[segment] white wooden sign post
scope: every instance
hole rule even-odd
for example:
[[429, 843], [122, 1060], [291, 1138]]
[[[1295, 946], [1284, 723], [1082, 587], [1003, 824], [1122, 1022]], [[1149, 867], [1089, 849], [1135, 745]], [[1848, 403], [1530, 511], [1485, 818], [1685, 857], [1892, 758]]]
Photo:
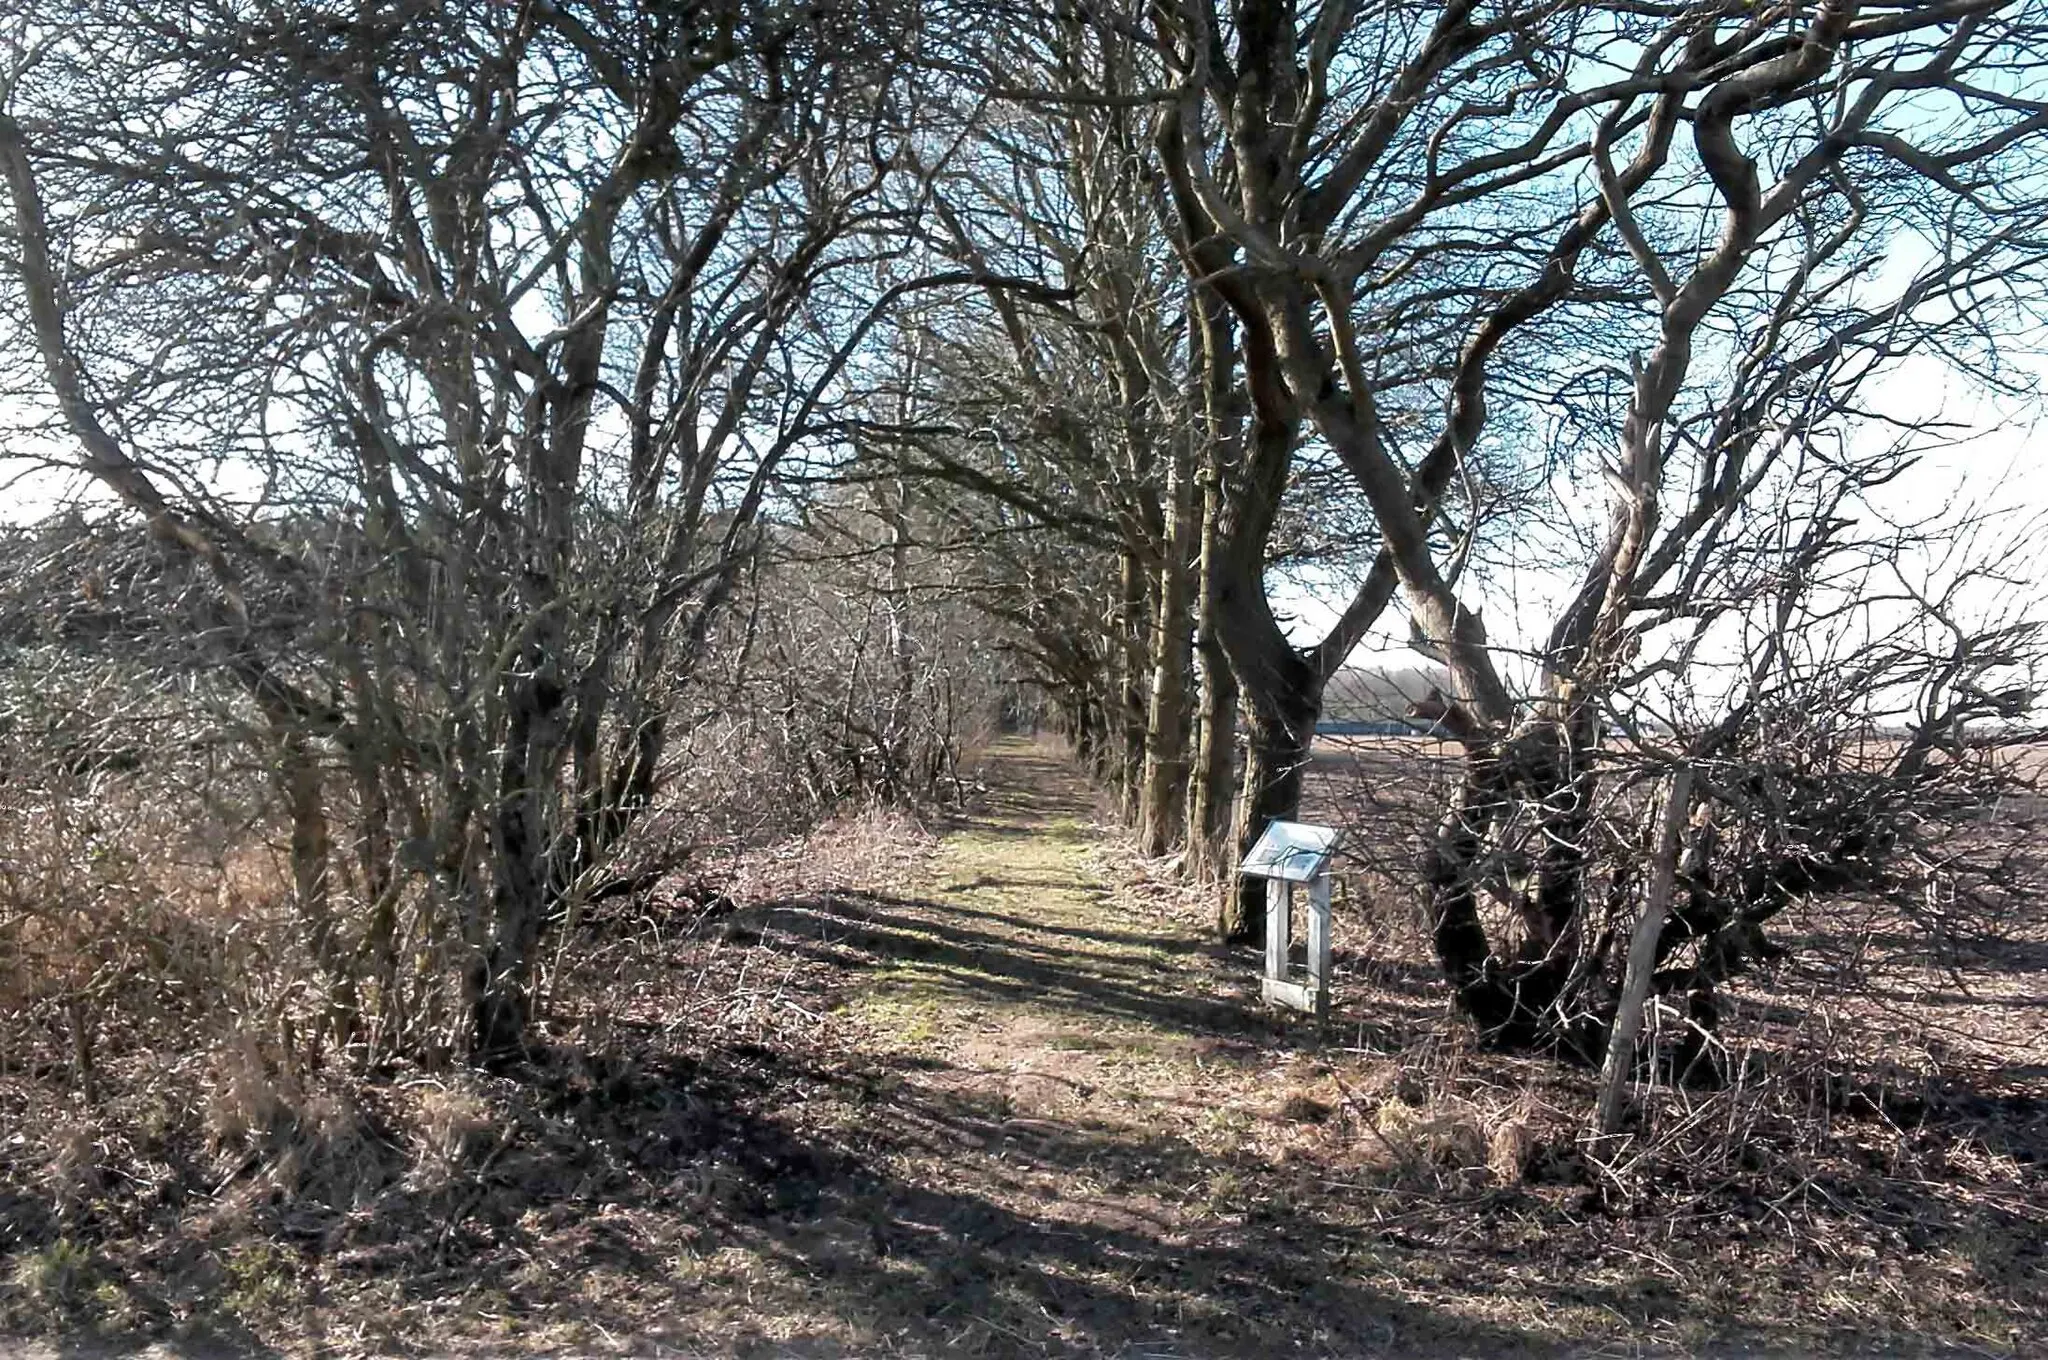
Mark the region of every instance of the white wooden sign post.
[[[1323, 1017], [1328, 1014], [1331, 950], [1330, 862], [1339, 841], [1338, 830], [1275, 819], [1239, 866], [1242, 875], [1267, 879], [1266, 945], [1261, 992], [1263, 1000]], [[1307, 886], [1306, 939], [1306, 981], [1295, 981], [1291, 966], [1291, 918], [1296, 885]]]

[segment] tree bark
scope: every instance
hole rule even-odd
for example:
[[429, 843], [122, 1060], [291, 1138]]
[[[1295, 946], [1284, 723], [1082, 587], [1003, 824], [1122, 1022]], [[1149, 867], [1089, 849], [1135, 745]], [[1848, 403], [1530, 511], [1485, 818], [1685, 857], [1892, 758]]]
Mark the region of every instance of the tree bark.
[[1265, 927], [1266, 881], [1235, 874], [1235, 866], [1274, 819], [1293, 819], [1299, 811], [1304, 777], [1320, 707], [1321, 687], [1312, 671], [1284, 641], [1280, 653], [1267, 656], [1269, 664], [1259, 668], [1259, 684], [1246, 683], [1247, 750], [1237, 806], [1231, 880], [1225, 884], [1219, 908], [1218, 931], [1224, 941], [1238, 943], [1262, 939]]
[[1197, 571], [1196, 648], [1201, 663], [1201, 695], [1198, 747], [1190, 784], [1188, 816], [1191, 868], [1198, 879], [1228, 871], [1224, 840], [1229, 829], [1235, 793], [1239, 685], [1219, 635], [1216, 618], [1217, 602], [1214, 578], [1220, 494], [1219, 469], [1212, 465], [1204, 476], [1200, 557]]
[[1191, 653], [1189, 609], [1191, 540], [1196, 534], [1194, 497], [1189, 461], [1183, 444], [1170, 467], [1165, 549], [1158, 573], [1157, 608], [1151, 647], [1151, 694], [1147, 718], [1141, 806], [1140, 845], [1142, 853], [1155, 857], [1168, 853], [1180, 836], [1189, 780], [1188, 745], [1189, 676]]
[[272, 712], [272, 721], [282, 727], [276, 776], [285, 801], [289, 825], [289, 857], [299, 924], [313, 965], [326, 980], [327, 996], [322, 1032], [338, 1046], [346, 1046], [357, 1034], [361, 1006], [351, 959], [341, 955], [333, 906], [331, 829], [327, 811], [323, 773], [313, 744], [286, 713]]
[[1454, 705], [1417, 706], [1415, 716], [1434, 717], [1459, 738], [1464, 748], [1461, 784], [1423, 858], [1423, 877], [1429, 893], [1427, 909], [1434, 951], [1460, 1005], [1484, 1032], [1497, 1030], [1509, 1020], [1513, 1007], [1497, 984], [1489, 940], [1477, 909], [1478, 868], [1506, 797], [1499, 757], [1490, 740]]
[[1149, 655], [1146, 643], [1148, 591], [1145, 572], [1137, 554], [1127, 548], [1119, 557], [1119, 593], [1114, 632], [1115, 652], [1110, 703], [1112, 729], [1116, 738], [1113, 775], [1121, 812], [1126, 823], [1135, 826], [1140, 818], [1146, 752]]
[[1671, 902], [1676, 876], [1680, 834], [1690, 809], [1693, 774], [1691, 765], [1681, 765], [1674, 775], [1662, 821], [1647, 899], [1632, 939], [1619, 1006], [1610, 1032], [1594, 1129], [1601, 1137], [1613, 1134], [1619, 1127], [1623, 1096], [1633, 1068], [1634, 1045], [1641, 1028], [1656, 961], [1658, 943]]

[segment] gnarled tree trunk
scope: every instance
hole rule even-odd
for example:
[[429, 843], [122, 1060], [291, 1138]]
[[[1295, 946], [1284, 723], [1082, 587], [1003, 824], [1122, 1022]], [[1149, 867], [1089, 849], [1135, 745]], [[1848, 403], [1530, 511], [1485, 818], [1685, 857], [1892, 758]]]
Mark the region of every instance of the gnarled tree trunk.
[[[1263, 650], [1254, 666], [1240, 664], [1246, 719], [1246, 756], [1239, 789], [1232, 870], [1273, 819], [1291, 819], [1297, 816], [1321, 702], [1322, 680], [1281, 637], [1278, 646]], [[1222, 889], [1217, 930], [1226, 941], [1245, 942], [1264, 937], [1266, 896], [1264, 880], [1233, 874]]]

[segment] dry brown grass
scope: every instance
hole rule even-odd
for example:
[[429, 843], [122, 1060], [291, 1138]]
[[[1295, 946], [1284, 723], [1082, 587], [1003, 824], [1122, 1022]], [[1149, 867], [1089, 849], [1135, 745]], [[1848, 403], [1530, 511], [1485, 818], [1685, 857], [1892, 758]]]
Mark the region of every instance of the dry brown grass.
[[[1086, 820], [1084, 791], [1044, 755], [1010, 752], [981, 810], [943, 835], [879, 814], [698, 866], [651, 895], [592, 913], [553, 976], [543, 1045], [526, 1065], [494, 1075], [403, 1066], [344, 1078], [259, 1026], [220, 1027], [151, 1067], [110, 1045], [96, 1102], [81, 1102], [51, 1036], [43, 1061], [0, 1074], [6, 1124], [32, 1137], [0, 1151], [0, 1209], [13, 1246], [0, 1276], [0, 1326], [132, 1339], [165, 1336], [295, 1352], [585, 1351], [624, 1341], [702, 1351], [1260, 1354], [1304, 1344], [1333, 1353], [1506, 1354], [1870, 1351], [2023, 1353], [2048, 1337], [2041, 1283], [2039, 1126], [2025, 1123], [2026, 1084], [1928, 1089], [1922, 1069], [1860, 1067], [1895, 1039], [1822, 1019], [1826, 997], [1741, 997], [1757, 1079], [1721, 1093], [1650, 1090], [1625, 1156], [1593, 1159], [1580, 1146], [1591, 1078], [1559, 1063], [1479, 1051], [1447, 1008], [1411, 918], [1356, 887], [1340, 906], [1338, 1008], [1327, 1029], [1256, 1005], [1252, 959], [1205, 944], [1209, 902], [1161, 874], [1155, 882]], [[1853, 1078], [1801, 1089], [1781, 1079], [1802, 1070]]]
[[[325, 985], [304, 950], [275, 828], [244, 822], [235, 841], [188, 820], [189, 802], [149, 795], [137, 780], [0, 782], [0, 1143], [0, 1333], [79, 1329], [233, 1340], [259, 1325], [283, 1328], [311, 1295], [368, 1273], [385, 1282], [451, 1270], [479, 1231], [529, 1221], [544, 1234], [575, 1230], [584, 1215], [562, 1209], [610, 1178], [604, 1164], [655, 1143], [682, 1156], [685, 1177], [715, 1118], [702, 1096], [674, 1102], [657, 1072], [694, 1068], [707, 1048], [762, 1042], [817, 1023], [813, 996], [784, 951], [765, 945], [758, 904], [903, 877], [934, 842], [909, 814], [872, 811], [836, 819], [813, 835], [711, 849], [659, 892], [593, 912], [547, 972], [548, 1021], [530, 1071], [504, 1078], [393, 1062], [366, 1071], [322, 1052], [318, 1028]], [[719, 1172], [711, 1180], [758, 1186], [759, 1174]], [[668, 1179], [624, 1193], [660, 1198]]]

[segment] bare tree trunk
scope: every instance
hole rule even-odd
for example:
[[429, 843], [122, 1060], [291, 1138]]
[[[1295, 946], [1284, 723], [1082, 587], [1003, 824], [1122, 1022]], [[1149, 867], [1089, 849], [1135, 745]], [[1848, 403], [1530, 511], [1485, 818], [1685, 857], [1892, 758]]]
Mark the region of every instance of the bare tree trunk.
[[1661, 825], [1647, 898], [1629, 949], [1621, 997], [1609, 1038], [1594, 1129], [1601, 1137], [1613, 1134], [1619, 1128], [1623, 1096], [1633, 1069], [1635, 1042], [1641, 1030], [1659, 944], [1674, 890], [1681, 829], [1689, 815], [1693, 777], [1692, 766], [1682, 764], [1674, 774]]
[[1204, 475], [1200, 557], [1197, 571], [1196, 646], [1201, 664], [1201, 700], [1198, 748], [1191, 781], [1188, 813], [1191, 868], [1197, 877], [1211, 876], [1227, 869], [1224, 838], [1228, 831], [1235, 794], [1238, 684], [1217, 630], [1214, 573], [1220, 492], [1217, 469], [1212, 465]]
[[1188, 693], [1191, 650], [1189, 610], [1191, 541], [1196, 532], [1191, 470], [1183, 443], [1170, 469], [1169, 502], [1165, 551], [1158, 575], [1157, 610], [1151, 648], [1151, 697], [1147, 719], [1140, 834], [1141, 851], [1150, 857], [1166, 854], [1180, 834], [1188, 781]]
[[1071, 691], [1061, 702], [1066, 730], [1065, 734], [1072, 746], [1075, 758], [1083, 767], [1093, 771], [1098, 767], [1100, 742], [1095, 704], [1089, 686], [1081, 685]]
[[[1237, 802], [1236, 853], [1241, 858], [1272, 819], [1296, 816], [1325, 678], [1283, 632], [1266, 594], [1266, 559], [1300, 428], [1300, 414], [1286, 388], [1269, 332], [1247, 323], [1242, 354], [1252, 416], [1240, 484], [1224, 502], [1228, 515], [1219, 522], [1212, 584], [1217, 635], [1227, 650], [1248, 718], [1247, 755]], [[1265, 930], [1265, 884], [1236, 875], [1233, 858], [1219, 906], [1218, 933], [1229, 942], [1258, 941]]]
[[355, 760], [354, 775], [359, 803], [357, 870], [369, 911], [355, 972], [370, 979], [374, 988], [374, 1008], [369, 1017], [369, 1039], [373, 1048], [398, 1038], [404, 1025], [399, 992], [398, 903], [402, 880], [393, 872], [389, 801], [383, 786], [382, 774], [373, 758]]
[[1589, 710], [1560, 725], [1554, 757], [1539, 788], [1542, 804], [1539, 814], [1542, 830], [1536, 889], [1525, 916], [1530, 944], [1549, 950], [1565, 940], [1580, 923], [1584, 907], [1589, 835], [1593, 827], [1592, 809], [1598, 778], [1594, 765], [1598, 716]]
[[79, 1096], [89, 1107], [98, 1103], [98, 1088], [94, 1041], [95, 1018], [92, 1006], [83, 995], [75, 993], [64, 1000], [64, 1011], [72, 1045], [72, 1060], [73, 1074]]
[[880, 751], [884, 764], [880, 793], [887, 802], [908, 797], [916, 683], [914, 646], [910, 626], [910, 530], [908, 521], [909, 491], [907, 479], [895, 478], [893, 499], [885, 492], [877, 491], [878, 508], [888, 530], [888, 571], [884, 595], [893, 684], [890, 707]]
[[354, 1037], [359, 1017], [359, 999], [350, 960], [339, 958], [331, 890], [331, 838], [321, 770], [316, 756], [302, 732], [287, 731], [281, 744], [278, 778], [285, 796], [289, 823], [289, 852], [295, 897], [301, 926], [314, 964], [328, 980], [326, 1036], [343, 1046]]
[[[1313, 684], [1313, 674], [1289, 648], [1287, 655], [1294, 667], [1269, 669], [1263, 686], [1248, 690], [1247, 752], [1237, 805], [1231, 879], [1224, 885], [1219, 909], [1218, 934], [1228, 942], [1257, 941], [1265, 935], [1266, 881], [1235, 874], [1235, 867], [1272, 820], [1296, 818], [1320, 704], [1319, 686]], [[1288, 684], [1283, 677], [1293, 677], [1298, 683]]]
[[1435, 717], [1449, 725], [1464, 745], [1462, 782], [1423, 858], [1423, 877], [1429, 893], [1427, 908], [1434, 952], [1462, 1007], [1486, 1032], [1506, 1024], [1513, 1008], [1500, 993], [1490, 966], [1491, 946], [1477, 907], [1479, 865], [1506, 797], [1498, 754], [1484, 735], [1467, 727], [1461, 712], [1451, 705], [1436, 713], [1418, 705], [1416, 715]]
[[562, 686], [545, 641], [535, 646], [535, 675], [516, 683], [507, 701], [512, 707], [498, 781], [499, 809], [491, 821], [492, 865], [495, 875], [489, 930], [471, 967], [469, 989], [475, 1054], [486, 1059], [501, 1059], [520, 1051], [532, 1014], [530, 987], [536, 949], [552, 904], [553, 868], [548, 840], [551, 767], [560, 749]]
[[1146, 574], [1136, 553], [1126, 549], [1119, 557], [1119, 596], [1115, 623], [1112, 689], [1109, 699], [1111, 730], [1115, 735], [1113, 782], [1124, 821], [1134, 825], [1139, 821], [1145, 763], [1148, 653], [1146, 645], [1147, 591]]
[[[1459, 741], [1463, 750], [1463, 780], [1422, 860], [1434, 951], [1460, 1006], [1490, 1043], [1518, 1047], [1535, 1043], [1545, 1034], [1558, 997], [1573, 977], [1574, 952], [1557, 945], [1541, 907], [1542, 893], [1518, 899], [1525, 927], [1521, 950], [1511, 959], [1496, 955], [1478, 911], [1478, 892], [1492, 847], [1528, 785], [1555, 791], [1561, 784], [1547, 729], [1532, 728], [1505, 744], [1495, 739], [1493, 725], [1476, 718], [1461, 705], [1434, 694], [1411, 710], [1415, 716], [1433, 718]], [[1584, 847], [1578, 844], [1565, 848], [1574, 896], [1578, 893]], [[1562, 817], [1578, 814], [1568, 805], [1559, 815], [1539, 807], [1547, 833], [1566, 834]]]

